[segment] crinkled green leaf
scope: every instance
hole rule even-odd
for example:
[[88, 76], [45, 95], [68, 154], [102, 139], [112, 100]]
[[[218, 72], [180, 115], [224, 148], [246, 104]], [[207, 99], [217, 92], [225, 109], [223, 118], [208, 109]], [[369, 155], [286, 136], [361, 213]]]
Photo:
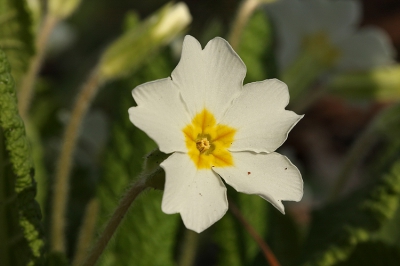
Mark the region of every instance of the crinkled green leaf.
[[23, 74], [24, 74], [28, 66], [30, 59], [34, 52], [33, 37], [31, 30], [31, 18], [27, 8], [26, 0], [2, 0], [0, 3], [0, 48], [3, 49], [7, 56], [11, 67], [11, 73], [16, 83], [17, 87]]
[[0, 232], [1, 237], [0, 260], [3, 265], [32, 265], [41, 261], [42, 257], [44, 243], [41, 228], [41, 212], [39, 206], [35, 200], [36, 190], [36, 184], [33, 178], [33, 166], [28, 139], [26, 138], [24, 125], [22, 120], [18, 114], [16, 95], [13, 78], [10, 73], [10, 67], [4, 52], [0, 48], [0, 110], [1, 152], [0, 171], [1, 175], [0, 180], [1, 195], [0, 214]]
[[349, 257], [358, 244], [367, 241], [370, 237], [371, 232], [375, 232], [381, 228], [394, 214], [398, 206], [400, 191], [400, 160], [397, 160], [383, 177], [377, 181], [377, 184], [371, 188], [362, 190], [339, 202], [330, 205], [313, 213], [313, 219], [307, 244], [305, 248], [307, 260], [306, 265], [334, 265], [339, 262], [344, 261]]

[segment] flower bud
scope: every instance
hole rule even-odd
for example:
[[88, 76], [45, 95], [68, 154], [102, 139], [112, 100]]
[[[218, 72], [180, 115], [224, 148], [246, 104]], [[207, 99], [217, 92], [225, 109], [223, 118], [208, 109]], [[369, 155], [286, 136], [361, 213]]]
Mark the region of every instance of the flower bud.
[[116, 40], [107, 48], [102, 57], [100, 63], [100, 74], [103, 79], [108, 80], [116, 78], [130, 73], [136, 69], [148, 56], [158, 48], [164, 45], [170, 41], [176, 36], [184, 30], [191, 21], [191, 16], [185, 3], [178, 3], [176, 4], [167, 4], [154, 14], [139, 25], [129, 30]]

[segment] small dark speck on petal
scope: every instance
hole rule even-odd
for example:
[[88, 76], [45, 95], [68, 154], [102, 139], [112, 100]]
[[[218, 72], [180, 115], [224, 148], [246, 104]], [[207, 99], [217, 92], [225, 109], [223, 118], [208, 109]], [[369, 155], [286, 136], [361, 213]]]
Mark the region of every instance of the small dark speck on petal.
[[199, 193], [200, 196], [203, 196], [201, 195], [203, 194]]
[[289, 169], [287, 168], [286, 166], [285, 170]]
[[251, 173], [251, 172], [247, 172], [249, 176]]

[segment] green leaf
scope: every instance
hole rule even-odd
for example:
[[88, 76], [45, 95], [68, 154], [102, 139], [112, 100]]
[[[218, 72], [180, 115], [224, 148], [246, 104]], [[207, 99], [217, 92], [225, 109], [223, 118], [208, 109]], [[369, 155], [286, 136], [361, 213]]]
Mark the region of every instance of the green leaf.
[[[256, 257], [260, 253], [260, 249], [258, 245], [237, 219], [229, 210], [228, 213], [219, 221], [215, 224], [215, 233], [214, 238], [219, 246], [220, 250], [218, 258], [218, 265], [255, 265]], [[268, 215], [268, 202], [257, 196], [238, 193], [231, 188], [228, 188], [229, 194], [232, 194], [230, 202], [235, 198], [239, 209], [245, 219], [257, 232], [262, 238], [266, 235], [268, 224], [267, 213]], [[264, 257], [261, 263], [265, 263]]]
[[[238, 202], [240, 209], [242, 213], [245, 218], [262, 238], [267, 234], [268, 221], [268, 213], [269, 203], [260, 197], [256, 195], [250, 195], [242, 193], [238, 193]], [[259, 246], [246, 230], [244, 233], [244, 240], [242, 248], [244, 249], [245, 259], [245, 264], [250, 265], [255, 259], [260, 250]]]
[[13, 78], [10, 74], [10, 67], [4, 52], [0, 48], [0, 150], [0, 155], [1, 159], [0, 164], [0, 198], [0, 233], [1, 237], [0, 260], [3, 265], [32, 265], [41, 261], [42, 257], [44, 243], [41, 228], [41, 214], [39, 206], [35, 200], [36, 190], [36, 185], [33, 175], [33, 165], [28, 140], [25, 134], [25, 130], [23, 122], [18, 113], [16, 95]]
[[400, 160], [397, 160], [386, 174], [371, 188], [362, 190], [339, 202], [330, 205], [313, 213], [313, 221], [311, 227], [308, 241], [305, 249], [308, 260], [306, 265], [334, 265], [339, 262], [347, 259], [359, 243], [365, 242], [370, 238], [371, 232], [375, 232], [381, 228], [394, 214], [398, 206], [400, 191]]
[[301, 248], [301, 241], [299, 229], [293, 218], [290, 214], [283, 215], [276, 208], [271, 208], [271, 213], [269, 219], [270, 225], [270, 229], [268, 234], [267, 243], [269, 244], [272, 251], [275, 255], [278, 261], [283, 265], [298, 265], [298, 258], [300, 254]]
[[229, 211], [221, 220], [216, 223], [215, 227], [215, 231], [214, 238], [219, 247], [218, 261], [218, 265], [224, 265], [237, 266], [244, 265], [244, 256], [243, 251], [241, 248], [241, 238], [242, 234], [239, 232], [243, 230]]
[[277, 72], [273, 50], [273, 36], [272, 27], [270, 22], [263, 11], [264, 10], [258, 10], [253, 14], [245, 28], [237, 51], [247, 68], [247, 72], [245, 82], [246, 83], [264, 80], [268, 78], [277, 77]]
[[356, 248], [349, 258], [344, 262], [336, 264], [336, 266], [351, 266], [355, 265], [372, 266], [380, 265], [391, 266], [398, 266], [400, 259], [400, 251], [398, 247], [394, 247], [386, 244], [382, 242], [374, 241], [375, 242], [370, 242], [362, 243], [356, 247]]
[[31, 18], [27, 8], [26, 0], [4, 0], [0, 2], [0, 48], [3, 49], [7, 56], [12, 69], [11, 73], [14, 78], [17, 88], [22, 76], [27, 69], [30, 59], [34, 52], [33, 36], [31, 30]]

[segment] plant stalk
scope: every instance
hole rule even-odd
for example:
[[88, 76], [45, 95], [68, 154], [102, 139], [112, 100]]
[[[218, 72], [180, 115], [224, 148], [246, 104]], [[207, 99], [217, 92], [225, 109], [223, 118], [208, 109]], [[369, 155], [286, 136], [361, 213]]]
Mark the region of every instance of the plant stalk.
[[239, 8], [237, 15], [234, 20], [232, 28], [228, 38], [228, 40], [230, 44], [234, 50], [237, 50], [239, 45], [241, 36], [244, 29], [250, 17], [259, 4], [259, 0], [244, 0], [244, 1]]
[[37, 38], [36, 43], [36, 54], [32, 58], [27, 72], [23, 78], [19, 89], [18, 96], [18, 105], [20, 116], [25, 120], [26, 120], [29, 109], [34, 93], [34, 87], [36, 80], [44, 59], [46, 49], [46, 45], [48, 41], [50, 35], [55, 26], [58, 22], [57, 18], [49, 14], [48, 13], [44, 19], [43, 24]]
[[119, 225], [129, 209], [132, 203], [140, 193], [144, 191], [148, 187], [145, 183], [143, 178], [135, 182], [122, 199], [119, 204], [117, 208], [108, 222], [103, 232], [90, 253], [83, 264], [85, 266], [91, 266], [95, 265], [97, 261], [105, 249], [109, 241], [112, 237]]
[[89, 250], [92, 240], [96, 226], [97, 219], [98, 217], [99, 203], [97, 199], [92, 199], [87, 205], [83, 222], [81, 227], [77, 245], [76, 248], [74, 258], [71, 266], [81, 266], [86, 256], [86, 252]]
[[68, 198], [69, 186], [69, 178], [72, 166], [73, 159], [73, 155], [78, 137], [80, 128], [84, 117], [101, 83], [100, 80], [97, 69], [96, 69], [89, 78], [78, 95], [76, 102], [66, 129], [60, 154], [58, 159], [54, 184], [52, 206], [51, 231], [51, 249], [54, 251], [65, 253], [65, 237], [64, 233], [66, 216], [66, 210]]

